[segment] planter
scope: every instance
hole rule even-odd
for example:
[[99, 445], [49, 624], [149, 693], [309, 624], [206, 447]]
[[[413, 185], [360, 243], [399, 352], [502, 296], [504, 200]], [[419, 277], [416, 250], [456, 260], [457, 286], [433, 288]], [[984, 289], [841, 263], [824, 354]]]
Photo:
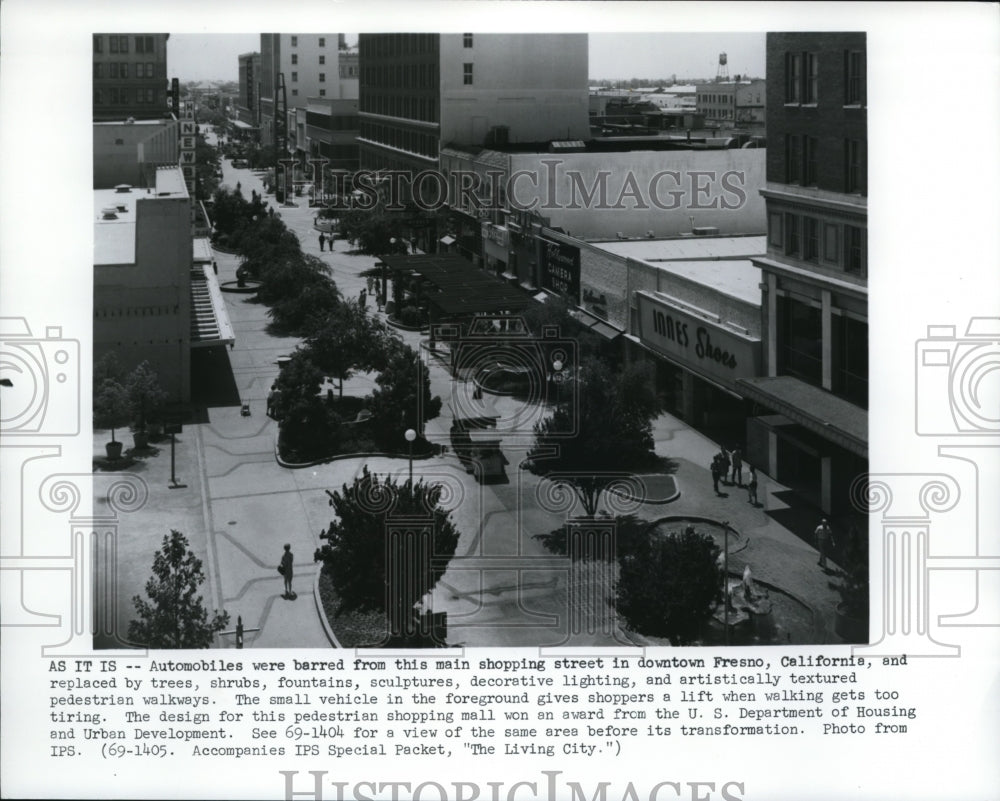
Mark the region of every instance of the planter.
[[144, 430], [133, 431], [134, 446], [135, 450], [143, 450], [148, 446], [149, 440], [148, 432]]
[[868, 619], [853, 617], [847, 614], [845, 604], [841, 603], [836, 607], [835, 624], [835, 632], [845, 641], [851, 643], [867, 643], [869, 638]]
[[109, 460], [117, 460], [121, 458], [123, 447], [123, 443], [118, 441], [106, 443], [106, 455]]

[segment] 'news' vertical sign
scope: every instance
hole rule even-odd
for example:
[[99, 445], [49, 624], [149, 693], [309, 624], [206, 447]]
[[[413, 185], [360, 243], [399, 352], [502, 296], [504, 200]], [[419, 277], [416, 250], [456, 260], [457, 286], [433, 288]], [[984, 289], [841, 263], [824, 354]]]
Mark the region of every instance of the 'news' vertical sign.
[[194, 119], [183, 118], [179, 122], [180, 127], [179, 136], [179, 162], [182, 170], [189, 195], [194, 199], [195, 189], [196, 167], [196, 124]]

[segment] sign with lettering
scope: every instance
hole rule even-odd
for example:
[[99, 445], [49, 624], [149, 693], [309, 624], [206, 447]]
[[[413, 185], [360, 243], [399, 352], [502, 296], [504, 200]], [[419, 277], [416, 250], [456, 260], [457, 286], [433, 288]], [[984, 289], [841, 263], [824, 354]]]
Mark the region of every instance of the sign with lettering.
[[541, 240], [541, 281], [544, 288], [566, 297], [574, 303], [579, 304], [580, 292], [580, 249], [566, 244]]
[[180, 135], [183, 137], [193, 137], [196, 133], [196, 122], [192, 119], [181, 119], [179, 123], [180, 127]]
[[737, 379], [755, 377], [759, 374], [760, 356], [760, 338], [738, 333], [639, 291], [636, 295], [639, 311], [639, 336], [643, 344], [681, 364], [714, 379], [727, 386], [733, 385]]

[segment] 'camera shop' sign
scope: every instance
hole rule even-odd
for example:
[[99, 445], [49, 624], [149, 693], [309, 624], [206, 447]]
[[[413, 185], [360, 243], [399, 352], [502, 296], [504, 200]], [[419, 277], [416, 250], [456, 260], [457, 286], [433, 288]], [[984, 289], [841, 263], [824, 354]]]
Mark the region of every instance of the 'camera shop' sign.
[[682, 365], [731, 387], [738, 378], [750, 378], [758, 375], [760, 347], [759, 338], [741, 334], [672, 305], [643, 292], [636, 293], [639, 310], [639, 336], [643, 344]]
[[571, 300], [575, 303], [579, 303], [580, 293], [580, 253], [579, 248], [564, 244], [541, 240], [541, 280], [543, 288], [550, 290]]

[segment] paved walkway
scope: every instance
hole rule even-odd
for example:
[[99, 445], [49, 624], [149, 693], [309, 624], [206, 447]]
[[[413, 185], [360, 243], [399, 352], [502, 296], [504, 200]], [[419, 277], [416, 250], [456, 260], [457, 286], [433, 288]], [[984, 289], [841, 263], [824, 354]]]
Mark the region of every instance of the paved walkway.
[[[350, 483], [364, 468], [406, 480], [406, 459], [348, 459], [299, 470], [282, 469], [274, 459], [277, 424], [265, 416], [265, 396], [278, 371], [276, 357], [291, 353], [300, 341], [267, 334], [267, 309], [247, 295], [226, 293], [225, 298], [237, 339], [229, 358], [239, 398], [250, 405], [251, 415], [242, 417], [238, 404], [209, 408], [206, 422], [186, 427], [178, 445], [178, 464], [188, 489], [168, 491], [169, 450], [143, 462], [152, 490], [141, 535], [123, 538], [124, 578], [118, 595], [120, 614], [131, 615], [130, 596], [141, 591], [162, 528], [185, 526], [196, 550], [210, 571], [210, 598], [248, 628], [245, 647], [330, 647], [312, 592], [318, 569], [311, 557], [332, 515], [326, 492]], [[609, 617], [603, 594], [614, 578], [606, 565], [575, 566], [546, 552], [534, 537], [557, 528], [567, 516], [581, 512], [550, 484], [517, 467], [530, 445], [530, 424], [544, 409], [520, 405], [511, 399], [473, 398], [470, 384], [452, 379], [441, 358], [421, 349], [434, 393], [445, 401], [441, 417], [426, 424], [426, 437], [446, 445], [452, 417], [457, 413], [500, 414], [509, 483], [478, 485], [452, 453], [414, 463], [415, 477], [445, 483], [447, 502], [461, 536], [455, 558], [433, 592], [434, 610], [447, 612], [450, 645], [600, 645], [631, 644]], [[818, 612], [820, 641], [837, 641], [832, 624], [836, 596], [816, 562], [817, 552], [777, 521], [785, 507], [776, 495], [786, 490], [760, 473], [759, 506], [750, 506], [744, 489], [727, 488], [724, 498], [715, 495], [707, 466], [719, 447], [672, 416], [663, 414], [655, 423], [656, 452], [675, 460], [680, 497], [668, 505], [614, 503], [612, 511], [633, 511], [647, 519], [686, 514], [728, 520], [748, 544], [730, 560], [730, 570], [738, 574], [748, 562], [757, 578], [784, 588]], [[301, 197], [297, 207], [279, 207], [267, 198], [301, 242], [304, 251], [324, 259], [344, 297], [356, 297], [367, 281], [361, 275], [376, 259], [349, 253], [347, 242], [336, 240], [333, 251], [320, 252], [313, 211]], [[223, 162], [223, 184], [239, 184], [245, 197], [263, 188], [260, 178], [248, 170], [234, 170], [227, 159]], [[295, 555], [294, 600], [283, 599], [283, 582], [275, 567], [287, 542]], [[220, 282], [235, 280], [237, 257], [216, 253]], [[367, 395], [373, 385], [373, 376], [360, 375], [345, 382], [345, 394]], [[421, 336], [414, 332], [398, 332], [410, 346], [420, 349]], [[233, 637], [224, 636], [220, 645], [233, 648]]]

